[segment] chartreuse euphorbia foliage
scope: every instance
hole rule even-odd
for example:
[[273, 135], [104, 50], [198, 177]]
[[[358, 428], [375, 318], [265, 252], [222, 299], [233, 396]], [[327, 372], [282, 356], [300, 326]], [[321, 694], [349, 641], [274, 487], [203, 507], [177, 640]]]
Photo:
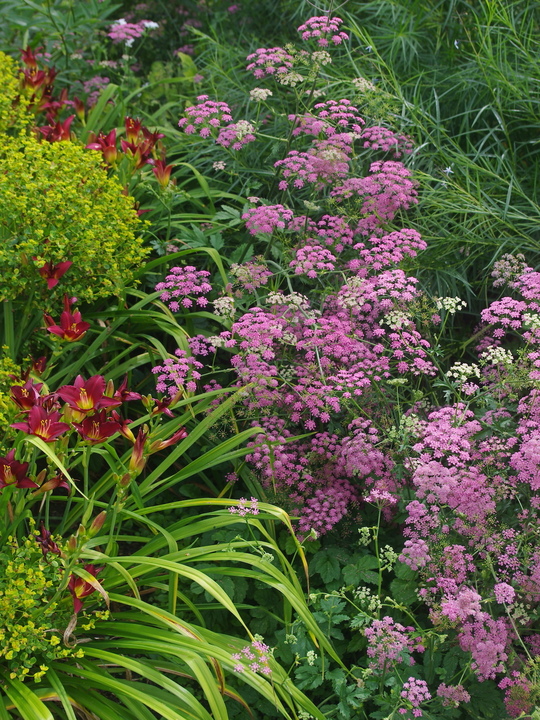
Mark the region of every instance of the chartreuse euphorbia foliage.
[[[134, 271], [148, 254], [137, 234], [140, 226], [133, 199], [125, 195], [118, 179], [108, 176], [99, 156], [70, 141], [50, 143], [31, 137], [13, 138], [0, 134], [0, 299], [11, 300], [21, 296], [36, 295], [36, 303], [45, 301], [48, 310], [66, 293], [85, 302], [120, 292], [133, 277]], [[59, 282], [51, 288], [50, 278], [55, 272], [45, 273], [43, 269], [52, 269], [70, 262]]]

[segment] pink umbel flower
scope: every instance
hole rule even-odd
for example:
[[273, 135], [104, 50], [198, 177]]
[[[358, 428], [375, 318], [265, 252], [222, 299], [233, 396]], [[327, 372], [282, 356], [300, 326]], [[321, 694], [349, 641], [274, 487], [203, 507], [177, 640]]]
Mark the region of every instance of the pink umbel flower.
[[152, 368], [152, 372], [157, 375], [156, 388], [158, 392], [167, 393], [172, 397], [176, 396], [179, 390], [184, 389], [191, 392], [196, 391], [196, 381], [201, 379], [200, 371], [203, 367], [202, 363], [190, 356], [182, 349], [175, 350], [175, 358], [166, 358], [161, 365], [156, 366]]
[[392, 152], [394, 158], [399, 159], [403, 154], [407, 155], [412, 153], [414, 145], [411, 139], [405, 135], [399, 135], [390, 129], [379, 126], [372, 126], [363, 129], [360, 136], [364, 148], [368, 148], [374, 150], [380, 150], [384, 152]]
[[262, 205], [256, 208], [250, 208], [242, 216], [249, 231], [253, 235], [260, 233], [265, 233], [270, 234], [276, 229], [283, 230], [287, 228], [287, 223], [293, 219], [293, 211], [280, 204], [279, 203], [278, 205]]
[[416, 717], [422, 717], [422, 713], [418, 709], [421, 704], [431, 698], [431, 694], [428, 688], [426, 681], [412, 677], [409, 677], [407, 681], [403, 684], [403, 688], [400, 695], [412, 705], [413, 709], [413, 715]]
[[315, 39], [320, 47], [327, 47], [330, 43], [338, 45], [347, 40], [349, 36], [338, 28], [344, 21], [338, 17], [329, 18], [328, 16], [315, 16], [310, 18], [297, 29], [303, 40]]
[[443, 698], [443, 706], [450, 707], [458, 707], [461, 702], [466, 703], [470, 701], [470, 694], [464, 689], [462, 685], [451, 686], [441, 683], [438, 687], [436, 692], [437, 696]]
[[234, 150], [240, 150], [246, 145], [256, 140], [255, 129], [252, 124], [245, 120], [240, 120], [239, 122], [230, 124], [226, 127], [220, 130], [216, 143], [225, 147], [229, 147]]
[[208, 303], [206, 296], [213, 288], [206, 280], [210, 275], [209, 271], [198, 270], [193, 266], [186, 266], [184, 267], [175, 267], [171, 268], [170, 273], [163, 282], [158, 283], [155, 287], [156, 291], [161, 291], [160, 299], [167, 304], [172, 311], [176, 312], [182, 308], [188, 309], [194, 306], [205, 307]]
[[240, 653], [236, 653], [231, 656], [233, 660], [237, 661], [233, 669], [236, 673], [241, 673], [247, 670], [267, 676], [271, 675], [272, 671], [269, 665], [269, 659], [271, 655], [270, 647], [259, 640], [255, 640], [250, 645], [243, 648]]
[[204, 138], [211, 137], [222, 125], [233, 122], [231, 111], [227, 103], [219, 101], [211, 101], [207, 95], [201, 95], [197, 97], [198, 104], [185, 108], [186, 117], [180, 119], [178, 125], [188, 134], [197, 134]]
[[247, 515], [258, 515], [260, 511], [258, 505], [258, 500], [252, 496], [249, 502], [246, 498], [240, 498], [237, 506], [232, 506], [228, 508], [229, 512], [232, 514], [237, 514], [241, 517], [245, 517]]
[[319, 246], [306, 244], [295, 251], [295, 257], [289, 264], [290, 267], [294, 268], [295, 274], [299, 275], [304, 274], [310, 278], [315, 278], [322, 273], [331, 271], [335, 269], [335, 256], [328, 250]]
[[410, 636], [413, 627], [405, 627], [387, 615], [380, 620], [375, 620], [364, 632], [368, 642], [367, 654], [370, 659], [370, 667], [377, 673], [387, 673], [395, 664], [406, 663], [413, 666], [414, 660], [411, 655], [414, 650], [421, 649], [417, 639]]
[[247, 56], [248, 65], [246, 69], [254, 74], [254, 76], [259, 79], [269, 75], [282, 75], [288, 73], [293, 66], [294, 59], [287, 51], [280, 47], [272, 48], [259, 48], [253, 53]]
[[357, 196], [363, 200], [360, 210], [366, 217], [359, 222], [357, 230], [359, 234], [367, 235], [372, 231], [380, 227], [383, 223], [393, 220], [397, 212], [402, 209], [407, 209], [418, 202], [416, 184], [412, 177], [412, 173], [402, 163], [396, 161], [374, 162], [370, 167], [370, 175], [363, 178], [351, 178], [333, 189], [329, 194], [338, 202]]

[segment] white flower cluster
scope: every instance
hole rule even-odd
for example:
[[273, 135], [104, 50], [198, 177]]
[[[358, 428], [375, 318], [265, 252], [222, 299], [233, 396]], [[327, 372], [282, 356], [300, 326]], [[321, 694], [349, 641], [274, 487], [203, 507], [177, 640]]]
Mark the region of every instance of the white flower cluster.
[[511, 365], [514, 359], [512, 352], [501, 347], [489, 346], [480, 356], [481, 363], [484, 364], [490, 363], [494, 365]]
[[357, 91], [362, 92], [370, 91], [372, 92], [376, 91], [376, 86], [365, 78], [363, 77], [359, 77], [351, 80], [352, 83]]
[[424, 424], [417, 414], [412, 413], [410, 414], [401, 416], [398, 427], [395, 425], [391, 427], [388, 433], [388, 440], [395, 441], [410, 435], [419, 436], [423, 430]]
[[155, 29], [159, 28], [159, 24], [158, 23], [153, 21], [143, 20], [142, 23], [147, 29]]
[[392, 569], [394, 565], [398, 559], [398, 555], [391, 546], [385, 545], [380, 554], [381, 559], [386, 567], [385, 569]]
[[307, 663], [309, 666], [313, 666], [318, 656], [317, 655], [314, 650], [311, 650], [307, 651], [306, 656]]
[[259, 102], [265, 101], [269, 97], [273, 95], [272, 91], [268, 89], [262, 88], [255, 88], [250, 91], [250, 99]]
[[242, 140], [246, 136], [255, 132], [255, 128], [251, 123], [245, 120], [239, 120], [235, 125], [235, 133], [237, 140]]
[[480, 378], [480, 368], [475, 364], [458, 363], [460, 362], [454, 364], [446, 374], [447, 378], [455, 378], [458, 383], [463, 383], [472, 377]]
[[371, 532], [371, 528], [364, 526], [358, 529], [359, 537], [358, 544], [362, 546], [366, 546], [370, 544], [372, 537]]
[[311, 56], [312, 60], [315, 64], [322, 65], [326, 65], [332, 63], [332, 59], [329, 53], [323, 50], [313, 52]]
[[277, 292], [269, 292], [265, 302], [269, 305], [285, 305], [292, 310], [295, 310], [299, 308], [306, 310], [310, 307], [308, 298], [305, 296], [295, 292], [290, 293], [288, 296]]
[[224, 170], [226, 167], [226, 163], [223, 161], [215, 161], [212, 166], [214, 170]]
[[216, 299], [213, 304], [215, 314], [221, 317], [228, 319], [233, 319], [235, 314], [235, 306], [234, 299], [228, 296], [224, 296]]
[[385, 315], [383, 321], [393, 330], [398, 330], [411, 324], [411, 320], [409, 316], [402, 311], [398, 310], [393, 310]]
[[437, 310], [446, 310], [450, 314], [454, 314], [458, 311], [466, 307], [467, 307], [467, 303], [462, 300], [458, 297], [448, 297], [438, 298], [434, 298], [435, 305]]
[[304, 80], [303, 76], [296, 72], [290, 72], [288, 73], [275, 75], [277, 80], [281, 85], [287, 86], [294, 87], [300, 83]]
[[369, 588], [362, 586], [356, 588], [353, 592], [354, 597], [358, 601], [362, 608], [370, 612], [375, 612], [381, 608], [382, 606], [381, 602], [378, 596], [373, 594]]
[[523, 323], [530, 329], [535, 330], [540, 328], [540, 315], [529, 313], [523, 313]]

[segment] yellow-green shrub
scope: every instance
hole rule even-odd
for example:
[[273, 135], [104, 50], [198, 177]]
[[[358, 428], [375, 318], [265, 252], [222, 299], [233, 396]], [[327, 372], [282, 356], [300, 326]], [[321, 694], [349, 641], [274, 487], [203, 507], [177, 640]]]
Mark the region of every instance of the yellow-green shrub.
[[28, 125], [31, 116], [27, 112], [28, 99], [20, 94], [20, 85], [17, 66], [15, 62], [11, 57], [0, 51], [0, 76], [2, 85], [0, 95], [0, 132], [3, 133], [11, 129], [18, 132]]
[[69, 657], [83, 657], [83, 650], [66, 647], [62, 639], [62, 631], [68, 624], [72, 611], [72, 603], [68, 593], [61, 603], [51, 601], [64, 577], [64, 569], [54, 556], [52, 561], [45, 560], [33, 536], [29, 536], [20, 545], [12, 537], [0, 550], [0, 665], [9, 673], [11, 678], [40, 680], [52, 661]]
[[[141, 224], [135, 210], [133, 199], [122, 194], [122, 187], [116, 178], [108, 176], [99, 155], [71, 142], [40, 142], [34, 136], [13, 138], [0, 134], [0, 300], [32, 295], [37, 302], [51, 307], [65, 292], [87, 301], [117, 293], [133, 279], [133, 272], [149, 252], [142, 246], [142, 238], [135, 235]], [[68, 260], [74, 263], [54, 289], [49, 291], [45, 280], [39, 276], [38, 269], [48, 262], [54, 265]]]

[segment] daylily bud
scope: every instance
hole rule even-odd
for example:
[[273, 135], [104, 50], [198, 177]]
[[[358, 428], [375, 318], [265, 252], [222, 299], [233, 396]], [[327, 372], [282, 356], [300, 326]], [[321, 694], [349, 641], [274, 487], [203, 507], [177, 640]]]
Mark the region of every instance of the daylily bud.
[[144, 454], [144, 447], [148, 434], [148, 429], [140, 428], [133, 449], [131, 459], [130, 457], [129, 470], [131, 474], [138, 475], [142, 471], [146, 463], [146, 458]]
[[187, 430], [183, 427], [174, 433], [171, 437], [166, 440], [156, 441], [151, 444], [149, 448], [149, 454], [157, 452], [170, 446], [184, 439], [188, 436]]
[[77, 537], [73, 535], [68, 539], [67, 544], [67, 550], [70, 554], [71, 553], [75, 552], [77, 549]]
[[106, 511], [103, 511], [97, 515], [92, 522], [87, 534], [88, 538], [92, 538], [99, 532], [103, 525], [106, 519], [107, 514]]
[[120, 487], [124, 488], [128, 486], [130, 484], [131, 480], [131, 476], [128, 472], [120, 478], [119, 483]]

